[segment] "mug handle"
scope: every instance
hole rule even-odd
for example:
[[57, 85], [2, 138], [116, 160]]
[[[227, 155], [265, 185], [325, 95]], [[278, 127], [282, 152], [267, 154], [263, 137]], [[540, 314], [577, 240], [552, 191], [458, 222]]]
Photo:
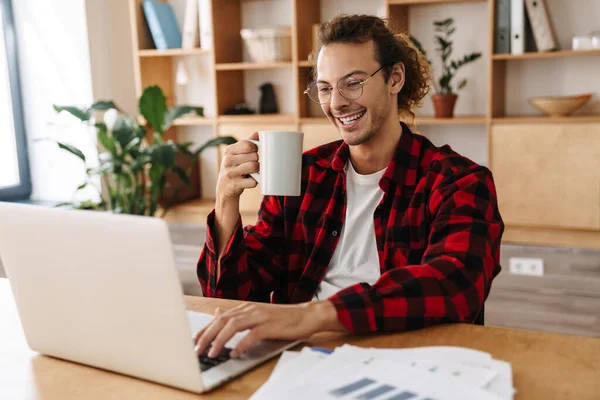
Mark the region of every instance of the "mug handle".
[[[257, 181], [258, 184], [260, 184], [260, 172], [256, 172], [258, 173], [251, 173], [250, 176]], [[259, 148], [260, 148], [258, 140], [253, 140], [247, 139], [248, 141], [253, 143]]]

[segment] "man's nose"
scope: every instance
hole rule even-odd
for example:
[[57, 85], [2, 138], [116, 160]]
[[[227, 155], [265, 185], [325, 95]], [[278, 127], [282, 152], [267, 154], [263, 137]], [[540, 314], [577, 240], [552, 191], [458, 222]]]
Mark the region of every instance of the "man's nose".
[[343, 96], [341, 94], [337, 88], [333, 88], [331, 92], [331, 99], [330, 104], [331, 108], [335, 110], [339, 110], [343, 107], [348, 105], [350, 101]]

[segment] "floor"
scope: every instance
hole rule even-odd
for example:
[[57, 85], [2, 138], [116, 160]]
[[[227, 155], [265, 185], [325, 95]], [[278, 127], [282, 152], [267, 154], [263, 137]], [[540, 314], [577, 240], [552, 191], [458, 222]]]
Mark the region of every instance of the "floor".
[[[596, 337], [600, 337], [600, 251], [567, 248], [503, 245], [501, 251], [501, 263], [503, 270], [493, 282], [491, 293], [486, 302], [486, 325], [518, 328]], [[190, 224], [170, 224], [171, 237], [174, 247], [175, 256], [184, 291], [188, 295], [202, 295], [195, 269], [201, 246], [205, 239], [205, 232], [202, 226]], [[509, 272], [509, 257], [538, 257], [544, 260], [545, 276], [537, 277], [514, 275]], [[0, 277], [5, 275], [0, 262]]]

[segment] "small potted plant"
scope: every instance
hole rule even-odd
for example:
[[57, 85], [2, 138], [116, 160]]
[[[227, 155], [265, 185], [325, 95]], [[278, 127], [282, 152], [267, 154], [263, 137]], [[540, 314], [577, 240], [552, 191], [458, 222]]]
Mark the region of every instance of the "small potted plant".
[[[448, 19], [433, 22], [436, 34], [435, 40], [438, 47], [434, 50], [439, 54], [441, 61], [441, 74], [438, 79], [433, 78], [433, 84], [435, 92], [432, 97], [436, 118], [449, 118], [453, 117], [455, 104], [458, 97], [456, 92], [462, 89], [466, 86], [467, 80], [462, 78], [458, 83], [455, 92], [452, 81], [458, 70], [465, 65], [473, 62], [481, 57], [481, 53], [476, 52], [466, 55], [461, 59], [454, 60], [450, 60], [453, 49], [453, 43], [450, 36], [456, 31], [455, 22], [453, 18], [446, 18]], [[415, 37], [410, 36], [415, 45], [423, 54], [428, 63], [432, 64], [420, 43]]]
[[[88, 167], [84, 154], [78, 149], [66, 143], [58, 142], [58, 146], [81, 159], [86, 166], [87, 180], [78, 187], [77, 191], [93, 184], [91, 177], [99, 176], [105, 189], [99, 189], [100, 201], [96, 202], [88, 200], [78, 204], [70, 202], [60, 204], [80, 209], [108, 210], [117, 213], [154, 216], [162, 209], [162, 217], [176, 201], [179, 194], [187, 186], [191, 186], [191, 182], [192, 170], [200, 154], [204, 149], [222, 144], [231, 144], [236, 142], [235, 138], [229, 136], [212, 139], [197, 149], [192, 149], [192, 143], [176, 143], [163, 137], [177, 118], [190, 113], [203, 116], [202, 107], [178, 106], [167, 108], [164, 94], [158, 86], [150, 86], [145, 89], [139, 100], [139, 111], [144, 120], [125, 114], [113, 101], [99, 101], [86, 108], [80, 108], [72, 106], [53, 106], [57, 112], [68, 112], [84, 123], [95, 127], [98, 143], [102, 148], [99, 154], [99, 167]], [[97, 110], [105, 112], [103, 122], [94, 122], [94, 114]], [[117, 115], [109, 122], [106, 116], [107, 111]]]

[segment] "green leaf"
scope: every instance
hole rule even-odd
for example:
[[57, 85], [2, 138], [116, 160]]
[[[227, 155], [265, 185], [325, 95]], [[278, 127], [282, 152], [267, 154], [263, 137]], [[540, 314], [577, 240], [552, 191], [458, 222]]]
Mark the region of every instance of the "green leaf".
[[194, 155], [197, 156], [203, 151], [208, 148], [212, 147], [216, 147], [223, 144], [225, 145], [229, 145], [237, 142], [238, 141], [234, 138], [230, 136], [221, 136], [223, 137], [218, 137], [210, 140], [203, 145], [201, 147], [194, 151]]
[[141, 139], [138, 137], [134, 137], [127, 145], [124, 149], [123, 152], [126, 154], [130, 153], [133, 149], [139, 146], [141, 142]]
[[127, 119], [121, 118], [117, 118], [113, 127], [112, 134], [123, 150], [129, 144], [135, 136], [134, 128]]
[[98, 111], [105, 111], [111, 109], [115, 109], [119, 111], [121, 111], [117, 105], [112, 101], [98, 101], [94, 103], [93, 103], [90, 109]]
[[463, 79], [459, 81], [457, 88], [459, 90], [463, 89], [466, 85], [467, 84], [467, 80], [465, 79]]
[[58, 142], [57, 141], [58, 146], [62, 149], [66, 150], [79, 158], [83, 161], [85, 162], [86, 160], [85, 155], [78, 149], [70, 145], [64, 143]]
[[162, 91], [158, 86], [154, 85], [146, 88], [139, 100], [139, 108], [140, 112], [147, 122], [152, 128], [155, 131], [161, 134], [165, 131], [162, 130], [165, 118], [166, 104], [166, 99]]
[[62, 202], [60, 203], [55, 205], [54, 207], [58, 208], [59, 207], [64, 207], [66, 206], [75, 207], [75, 203], [71, 202]]
[[91, 110], [86, 108], [79, 108], [72, 106], [60, 106], [54, 105], [53, 107], [56, 112], [59, 113], [63, 111], [65, 111], [69, 113], [77, 118], [82, 121], [87, 121], [90, 119], [91, 115]]
[[112, 138], [108, 136], [108, 131], [106, 125], [103, 123], [97, 123], [95, 125], [97, 129], [97, 137], [98, 141], [106, 151], [115, 156], [117, 155], [116, 150], [116, 145]]
[[165, 119], [163, 123], [163, 131], [165, 131], [172, 125], [174, 121], [182, 116], [190, 113], [194, 113], [198, 116], [203, 116], [203, 107], [185, 106], [177, 106], [169, 108], [166, 112]]
[[175, 147], [170, 144], [162, 144], [162, 145], [155, 147], [152, 153], [152, 162], [155, 164], [167, 169], [171, 168], [174, 164], [175, 160]]
[[151, 181], [153, 185], [153, 187], [155, 183], [159, 182], [160, 178], [161, 177], [163, 173], [163, 169], [160, 165], [156, 164], [153, 164], [149, 171], [149, 176]]
[[173, 171], [181, 180], [181, 181], [185, 183], [185, 185], [189, 187], [191, 184], [191, 182], [189, 174], [179, 166], [175, 165], [173, 169]]
[[77, 187], [76, 191], [78, 191], [84, 189], [87, 185], [88, 183], [86, 182], [82, 184]]

